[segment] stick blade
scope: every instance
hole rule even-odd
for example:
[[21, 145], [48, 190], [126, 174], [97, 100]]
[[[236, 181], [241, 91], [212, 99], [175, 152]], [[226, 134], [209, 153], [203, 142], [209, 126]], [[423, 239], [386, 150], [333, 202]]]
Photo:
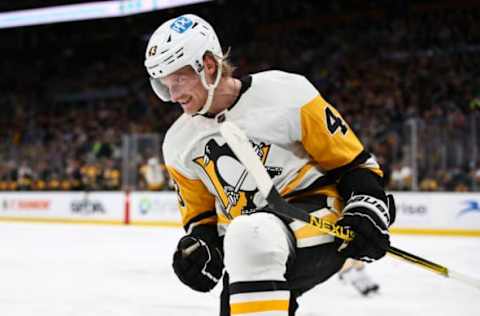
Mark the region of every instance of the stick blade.
[[476, 288], [480, 290], [480, 280], [472, 278], [472, 277], [450, 270], [448, 272], [448, 277], [456, 280], [465, 284]]

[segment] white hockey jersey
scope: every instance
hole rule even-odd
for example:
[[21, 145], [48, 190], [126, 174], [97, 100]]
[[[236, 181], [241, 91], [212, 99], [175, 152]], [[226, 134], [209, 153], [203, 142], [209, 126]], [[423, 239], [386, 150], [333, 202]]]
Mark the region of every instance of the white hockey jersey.
[[[248, 81], [242, 81], [241, 94], [233, 106], [225, 113], [226, 119], [231, 121], [244, 130], [251, 141], [280, 193], [285, 195], [294, 191], [305, 190], [329, 171], [335, 170], [351, 163], [364, 152], [363, 146], [335, 108], [328, 104], [310, 82], [304, 76], [278, 71], [269, 71], [251, 75]], [[224, 233], [225, 228], [234, 217], [252, 212], [265, 204], [258, 191], [254, 182], [234, 155], [219, 132], [219, 124], [215, 118], [183, 114], [170, 128], [164, 140], [163, 149], [166, 166], [176, 186], [183, 225], [187, 229], [199, 224], [218, 223], [220, 235]], [[341, 205], [337, 203], [339, 197], [334, 184], [313, 188], [309, 194], [324, 194], [332, 197], [330, 213], [320, 209], [318, 215], [323, 216], [332, 221], [336, 221]], [[297, 238], [309, 240], [320, 237], [327, 242], [332, 240], [320, 234], [315, 228], [310, 229], [295, 221], [290, 224]], [[381, 170], [373, 157], [366, 155], [360, 166], [369, 168], [382, 176]], [[298, 246], [310, 246], [312, 242], [297, 242]]]

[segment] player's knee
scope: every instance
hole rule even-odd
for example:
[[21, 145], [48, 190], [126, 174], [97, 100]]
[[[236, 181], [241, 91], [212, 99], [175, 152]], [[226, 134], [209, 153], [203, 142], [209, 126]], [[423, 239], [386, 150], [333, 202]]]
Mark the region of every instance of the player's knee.
[[230, 282], [262, 280], [283, 280], [286, 268], [286, 264], [289, 254], [289, 245], [288, 236], [284, 225], [278, 218], [271, 214], [265, 213], [257, 213], [252, 215], [236, 217], [230, 224], [226, 233], [224, 242], [225, 260], [225, 266], [230, 276]]

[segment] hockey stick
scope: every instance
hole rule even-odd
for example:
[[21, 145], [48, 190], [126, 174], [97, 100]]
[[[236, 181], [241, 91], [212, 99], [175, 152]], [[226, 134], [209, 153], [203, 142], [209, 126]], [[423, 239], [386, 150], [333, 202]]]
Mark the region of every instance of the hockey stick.
[[[310, 214], [303, 210], [287, 203], [281, 196], [275, 187], [273, 182], [262, 163], [253, 149], [251, 144], [244, 132], [232, 122], [224, 121], [220, 126], [220, 132], [233, 152], [255, 180], [259, 191], [276, 213], [283, 216], [302, 221], [318, 228], [322, 231], [345, 240], [350, 240], [356, 236], [354, 232], [343, 227], [329, 222]], [[480, 289], [480, 281], [471, 277], [455, 272], [443, 266], [417, 256], [400, 249], [391, 246], [385, 251], [389, 254], [404, 261], [415, 264], [419, 266], [448, 278], [451, 278]]]

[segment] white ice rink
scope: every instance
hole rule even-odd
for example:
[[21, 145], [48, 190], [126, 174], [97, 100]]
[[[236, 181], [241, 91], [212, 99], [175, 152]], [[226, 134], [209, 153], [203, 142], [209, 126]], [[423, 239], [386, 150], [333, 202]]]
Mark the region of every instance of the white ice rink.
[[[140, 316], [217, 315], [218, 294], [219, 288], [208, 294], [195, 293], [184, 286], [177, 280], [170, 267], [172, 252], [177, 240], [182, 233], [179, 229], [48, 224], [0, 223], [0, 316]], [[381, 285], [380, 294], [370, 298], [363, 298], [352, 288], [341, 283], [336, 276], [305, 295], [300, 302], [299, 316], [326, 316], [335, 315], [370, 316], [476, 316], [480, 315], [480, 291], [392, 258], [386, 258], [369, 266], [368, 271]], [[393, 245], [466, 274], [480, 278], [480, 238], [423, 237], [394, 235]]]

